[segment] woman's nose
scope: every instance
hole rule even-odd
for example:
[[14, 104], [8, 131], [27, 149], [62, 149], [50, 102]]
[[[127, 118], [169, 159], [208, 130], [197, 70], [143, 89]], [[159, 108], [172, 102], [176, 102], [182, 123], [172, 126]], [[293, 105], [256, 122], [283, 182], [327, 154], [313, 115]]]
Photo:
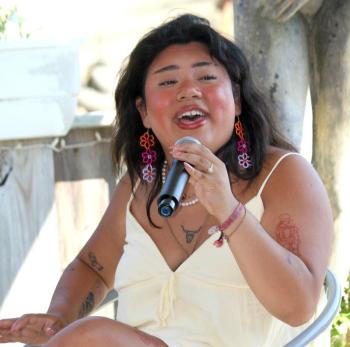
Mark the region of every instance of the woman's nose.
[[202, 93], [200, 89], [195, 83], [191, 82], [185, 82], [180, 85], [177, 95], [177, 100], [180, 101], [188, 99], [196, 98], [200, 98], [202, 95]]

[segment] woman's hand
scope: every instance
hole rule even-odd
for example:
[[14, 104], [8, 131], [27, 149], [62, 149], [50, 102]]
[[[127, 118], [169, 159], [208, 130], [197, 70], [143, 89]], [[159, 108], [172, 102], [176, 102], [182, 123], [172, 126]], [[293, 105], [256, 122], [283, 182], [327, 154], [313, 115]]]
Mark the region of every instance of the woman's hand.
[[54, 315], [46, 314], [26, 314], [19, 318], [5, 319], [0, 320], [0, 343], [17, 342], [33, 345], [40, 345], [46, 343], [49, 339], [52, 336], [65, 327], [66, 325], [62, 319]]
[[185, 162], [185, 168], [190, 176], [189, 182], [194, 188], [196, 196], [205, 207], [209, 213], [217, 218], [221, 224], [229, 216], [233, 209], [237, 205], [237, 201], [233, 195], [231, 190], [231, 186], [227, 170], [224, 163], [218, 158], [205, 146], [192, 143], [183, 143], [181, 144], [175, 144], [171, 149], [171, 153], [175, 159]]
[[262, 10], [261, 14], [263, 17], [267, 17], [275, 20], [279, 22], [285, 22], [295, 15], [305, 4], [309, 2], [309, 0], [260, 0], [256, 2], [256, 6]]

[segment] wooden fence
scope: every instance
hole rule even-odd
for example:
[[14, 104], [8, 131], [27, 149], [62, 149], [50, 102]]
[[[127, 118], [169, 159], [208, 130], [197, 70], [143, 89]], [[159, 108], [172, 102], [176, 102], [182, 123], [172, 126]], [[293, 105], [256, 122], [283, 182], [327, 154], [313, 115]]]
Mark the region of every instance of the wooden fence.
[[1, 275], [0, 288], [0, 318], [16, 316], [29, 312], [42, 312], [46, 310], [58, 279], [66, 265], [70, 262], [94, 230], [106, 208], [115, 185], [110, 152], [111, 125], [102, 127], [78, 128], [73, 129], [64, 137], [57, 140], [49, 138], [20, 141], [20, 145], [15, 141], [0, 142], [0, 271]]

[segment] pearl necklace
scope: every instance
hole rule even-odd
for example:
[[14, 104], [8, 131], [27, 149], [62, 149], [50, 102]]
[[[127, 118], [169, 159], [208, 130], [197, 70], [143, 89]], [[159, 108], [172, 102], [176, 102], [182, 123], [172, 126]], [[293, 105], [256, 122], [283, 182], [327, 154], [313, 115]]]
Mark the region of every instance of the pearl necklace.
[[[190, 206], [195, 204], [199, 201], [197, 197], [194, 198], [189, 200], [181, 200], [179, 203], [180, 206], [185, 207]], [[167, 162], [168, 161], [164, 160], [162, 168], [162, 183], [164, 184], [166, 180], [167, 172]]]

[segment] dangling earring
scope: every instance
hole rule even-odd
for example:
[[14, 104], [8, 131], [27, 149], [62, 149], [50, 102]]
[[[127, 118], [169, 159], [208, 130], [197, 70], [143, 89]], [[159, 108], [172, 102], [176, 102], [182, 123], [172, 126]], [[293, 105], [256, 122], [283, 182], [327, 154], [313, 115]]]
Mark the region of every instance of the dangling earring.
[[139, 143], [141, 147], [145, 148], [145, 149], [141, 154], [141, 158], [143, 163], [145, 164], [142, 170], [142, 176], [143, 180], [149, 183], [152, 183], [156, 176], [156, 170], [152, 165], [157, 159], [157, 152], [151, 149], [155, 144], [154, 136], [153, 135], [149, 133], [149, 129], [147, 127], [147, 131], [144, 134], [140, 136], [140, 140]]
[[251, 167], [252, 166], [252, 162], [250, 157], [248, 153], [248, 146], [247, 142], [244, 137], [244, 133], [243, 126], [240, 120], [239, 116], [237, 116], [237, 121], [236, 121], [234, 126], [235, 132], [239, 139], [236, 144], [236, 147], [238, 155], [238, 163], [242, 168], [247, 169]]

